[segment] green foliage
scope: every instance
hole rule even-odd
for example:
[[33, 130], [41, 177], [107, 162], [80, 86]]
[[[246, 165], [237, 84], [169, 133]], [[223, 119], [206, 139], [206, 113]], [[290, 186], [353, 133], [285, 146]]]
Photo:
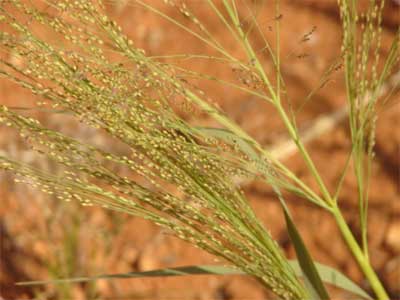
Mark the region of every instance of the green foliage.
[[287, 228], [289, 236], [294, 246], [299, 263], [301, 269], [305, 279], [305, 283], [307, 286], [310, 293], [312, 299], [319, 299], [317, 300], [329, 299], [328, 293], [325, 288], [323, 284], [322, 280], [312, 259], [309, 253], [306, 248], [304, 243], [293, 221], [289, 211], [286, 205], [281, 198]]

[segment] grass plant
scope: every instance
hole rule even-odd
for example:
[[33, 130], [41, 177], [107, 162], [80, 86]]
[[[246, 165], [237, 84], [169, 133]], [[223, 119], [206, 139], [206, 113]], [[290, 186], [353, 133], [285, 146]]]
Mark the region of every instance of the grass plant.
[[[352, 147], [349, 151], [357, 180], [361, 241], [357, 241], [339, 209], [341, 184], [350, 167], [349, 162], [335, 191], [329, 191], [301, 137], [294, 113], [285, 106], [287, 88], [281, 70], [280, 43], [280, 1], [275, 1], [274, 48], [265, 37], [264, 46], [273, 63], [274, 71], [265, 69], [252, 42], [253, 32], [263, 33], [252, 9], [244, 21], [241, 11], [251, 5], [245, 1], [225, 0], [219, 1], [203, 0], [213, 14], [243, 50], [244, 57], [235, 57], [215, 38], [185, 1], [165, 1], [194, 25], [188, 26], [162, 12], [148, 2], [137, 0], [129, 2], [152, 11], [203, 42], [215, 52], [215, 56], [183, 54], [182, 58], [214, 60], [226, 65], [235, 65], [241, 82], [234, 82], [191, 71], [148, 55], [123, 33], [121, 27], [107, 16], [105, 4], [96, 0], [68, 1], [38, 0], [35, 4], [17, 0], [0, 1], [0, 20], [3, 29], [0, 33], [0, 74], [38, 96], [38, 107], [51, 113], [60, 110], [126, 148], [128, 153], [121, 155], [51, 129], [27, 113], [4, 105], [0, 106], [0, 123], [16, 131], [40, 155], [44, 155], [62, 168], [62, 172], [54, 173], [0, 155], [0, 168], [15, 174], [18, 181], [37, 187], [63, 201], [76, 200], [84, 206], [100, 205], [105, 208], [142, 217], [166, 228], [177, 237], [218, 257], [255, 278], [282, 299], [328, 299], [328, 295], [318, 290], [318, 275], [309, 263], [310, 257], [301, 253], [305, 248], [299, 246], [298, 259], [307, 279], [311, 281], [311, 286], [298, 278], [277, 244], [258, 220], [236, 179], [251, 179], [256, 176], [272, 186], [283, 207], [293, 243], [302, 244], [285, 204], [282, 191], [293, 193], [329, 212], [335, 220], [347, 244], [378, 299], [388, 299], [388, 295], [372, 267], [368, 253], [367, 225], [368, 207], [368, 192], [373, 154], [376, 110], [382, 86], [399, 60], [399, 30], [384, 61], [379, 56], [383, 1], [370, 0], [367, 11], [361, 12], [356, 0], [342, 0], [338, 1], [343, 27], [342, 53]], [[267, 102], [275, 109], [317, 185], [317, 190], [312, 189], [269, 151], [263, 147], [207, 98], [207, 91], [203, 91], [190, 82], [191, 78], [209, 79]], [[195, 108], [220, 123], [220, 128], [210, 128], [193, 125], [182, 117], [182, 112], [191, 112]], [[131, 173], [125, 177], [114, 171], [116, 167]]]

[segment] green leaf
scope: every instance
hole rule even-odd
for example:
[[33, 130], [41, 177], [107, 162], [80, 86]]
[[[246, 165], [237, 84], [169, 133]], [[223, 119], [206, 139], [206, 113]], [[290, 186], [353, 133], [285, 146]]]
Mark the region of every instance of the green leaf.
[[[323, 282], [327, 283], [367, 299], [372, 299], [368, 294], [350, 279], [342, 273], [329, 266], [316, 262], [314, 262], [316, 268]], [[299, 262], [296, 260], [290, 260], [289, 263], [293, 269], [296, 275], [302, 276], [302, 271]]]
[[49, 284], [71, 282], [84, 282], [102, 279], [124, 279], [131, 278], [154, 277], [181, 276], [190, 275], [233, 275], [237, 274], [242, 275], [246, 274], [239, 270], [232, 267], [228, 267], [216, 265], [200, 265], [196, 266], [187, 266], [172, 268], [152, 270], [148, 271], [140, 272], [133, 272], [114, 274], [107, 274], [99, 275], [91, 277], [80, 277], [63, 279], [44, 281], [36, 281], [20, 282], [16, 285], [36, 285]]
[[287, 229], [291, 240], [294, 246], [300, 267], [304, 275], [306, 284], [310, 292], [312, 299], [324, 300], [328, 300], [329, 296], [325, 288], [321, 278], [318, 272], [310, 255], [307, 250], [305, 245], [298, 231], [293, 222], [288, 209], [282, 197], [278, 194], [281, 201], [284, 212], [286, 223]]
[[[65, 283], [67, 282], [72, 283], [93, 281], [103, 279], [103, 280], [135, 278], [152, 277], [182, 276], [189, 275], [245, 275], [245, 273], [232, 267], [213, 265], [198, 265], [196, 266], [186, 266], [174, 268], [162, 269], [140, 272], [134, 272], [115, 274], [107, 274], [90, 277], [86, 277], [62, 279], [45, 281], [33, 281], [16, 283], [19, 285], [34, 285]], [[323, 281], [339, 288], [368, 299], [372, 299], [368, 294], [342, 273], [328, 266], [316, 262], [315, 265], [320, 274]], [[303, 276], [303, 273], [297, 260], [289, 260], [289, 263], [298, 277]]]

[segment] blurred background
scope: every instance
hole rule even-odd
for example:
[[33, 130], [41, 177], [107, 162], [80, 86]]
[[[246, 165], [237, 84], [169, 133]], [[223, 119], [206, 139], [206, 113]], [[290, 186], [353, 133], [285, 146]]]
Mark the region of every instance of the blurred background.
[[[82, 284], [49, 285], [37, 287], [17, 287], [14, 282], [145, 270], [186, 265], [216, 263], [212, 256], [164, 233], [162, 229], [144, 220], [94, 207], [82, 209], [78, 204], [62, 202], [31, 187], [14, 183], [12, 175], [2, 172], [0, 176], [0, 299], [148, 299], [251, 300], [268, 299], [268, 293], [253, 279], [241, 276], [212, 276], [116, 280]], [[350, 148], [349, 130], [343, 112], [345, 105], [345, 93], [340, 66], [329, 74], [329, 80], [321, 85], [321, 79], [332, 64], [340, 59], [341, 27], [336, 0], [281, 0], [281, 29], [282, 73], [285, 79], [291, 106], [302, 108], [297, 117], [299, 128], [309, 134], [308, 149], [329, 188], [333, 190], [339, 178]], [[374, 162], [370, 194], [369, 230], [370, 252], [373, 265], [393, 299], [400, 298], [400, 230], [399, 159], [400, 131], [399, 96], [397, 92], [384, 108], [380, 106], [377, 127], [376, 158]], [[284, 162], [301, 178], [314, 185], [300, 158], [286, 142], [288, 138], [278, 116], [269, 104], [212, 81], [194, 80], [196, 84], [233, 119], [264, 146], [278, 150]], [[108, 13], [132, 40], [149, 55], [154, 56], [188, 53], [195, 54], [214, 54], [203, 43], [150, 12], [122, 0], [107, 5]], [[315, 260], [339, 269], [365, 289], [369, 289], [341, 238], [331, 216], [296, 196], [287, 196], [296, 223]], [[269, 187], [259, 182], [246, 183], [243, 188], [258, 215], [289, 257], [295, 256], [286, 231], [280, 205]], [[0, 127], [0, 153], [46, 168], [53, 167], [50, 162], [31, 151], [15, 133]], [[66, 115], [31, 112], [51, 126], [86, 141], [109, 146], [106, 137], [95, 135], [93, 130], [79, 124]], [[187, 0], [200, 19], [231, 53], [241, 55], [240, 47], [230, 39], [225, 29], [215, 18], [202, 0]], [[241, 81], [246, 80], [231, 67], [202, 60], [187, 59], [177, 61], [165, 60], [187, 68], [215, 76]], [[355, 179], [351, 174], [345, 178], [340, 203], [355, 235], [359, 234]], [[37, 100], [30, 93], [5, 80], [0, 78], [0, 104], [18, 107], [29, 106]], [[385, 57], [400, 20], [399, 1], [386, 1], [383, 20], [383, 35], [381, 57]], [[275, 26], [273, 2], [254, 0], [260, 26], [273, 45]], [[154, 0], [149, 2], [190, 27], [190, 23], [178, 10], [164, 5], [162, 0]], [[267, 71], [272, 69], [272, 63], [260, 38], [254, 38], [254, 44]], [[204, 114], [184, 115], [188, 121], [195, 120], [204, 124], [214, 124]], [[348, 299], [349, 295], [333, 290], [334, 299]], [[399, 73], [388, 80], [389, 87], [399, 83]], [[314, 90], [314, 97], [305, 104], [304, 99]]]

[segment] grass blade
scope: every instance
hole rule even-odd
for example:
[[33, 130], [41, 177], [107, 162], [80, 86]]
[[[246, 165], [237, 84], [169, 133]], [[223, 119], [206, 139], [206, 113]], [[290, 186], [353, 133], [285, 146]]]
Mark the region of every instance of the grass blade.
[[[76, 283], [92, 281], [103, 279], [103, 280], [122, 279], [152, 277], [167, 277], [176, 276], [199, 275], [245, 275], [245, 273], [238, 269], [229, 266], [211, 265], [197, 265], [195, 266], [187, 266], [163, 269], [159, 269], [141, 272], [134, 272], [114, 274], [106, 274], [89, 277], [83, 277], [60, 279], [56, 280], [20, 282], [16, 285], [38, 285], [49, 284], [72, 283]], [[346, 276], [333, 268], [323, 264], [315, 262], [315, 266], [319, 273], [323, 282], [327, 283], [367, 299], [372, 299], [368, 294]], [[297, 276], [301, 277], [303, 276], [303, 272], [298, 261], [296, 260], [289, 260], [289, 263]]]
[[217, 265], [199, 265], [195, 266], [187, 266], [172, 268], [163, 269], [159, 269], [141, 272], [133, 272], [113, 274], [106, 274], [90, 277], [81, 277], [61, 279], [44, 281], [36, 281], [20, 282], [16, 285], [34, 285], [53, 284], [71, 282], [75, 283], [93, 281], [95, 280], [106, 279], [106, 280], [115, 279], [140, 278], [145, 277], [163, 277], [174, 276], [197, 275], [244, 275], [245, 273], [239, 270], [232, 267], [228, 267]]
[[287, 229], [291, 240], [294, 246], [300, 267], [304, 275], [305, 280], [308, 288], [313, 299], [328, 300], [329, 296], [323, 284], [322, 280], [314, 263], [310, 255], [307, 250], [301, 237], [291, 218], [290, 213], [283, 199], [280, 196], [284, 212]]
[[[326, 265], [317, 262], [313, 262], [323, 282], [330, 284], [336, 287], [362, 297], [366, 299], [372, 299], [368, 294], [355, 283], [350, 279], [342, 273], [335, 269]], [[302, 270], [298, 261], [296, 260], [290, 260], [289, 262], [293, 269], [297, 276], [303, 276]]]

